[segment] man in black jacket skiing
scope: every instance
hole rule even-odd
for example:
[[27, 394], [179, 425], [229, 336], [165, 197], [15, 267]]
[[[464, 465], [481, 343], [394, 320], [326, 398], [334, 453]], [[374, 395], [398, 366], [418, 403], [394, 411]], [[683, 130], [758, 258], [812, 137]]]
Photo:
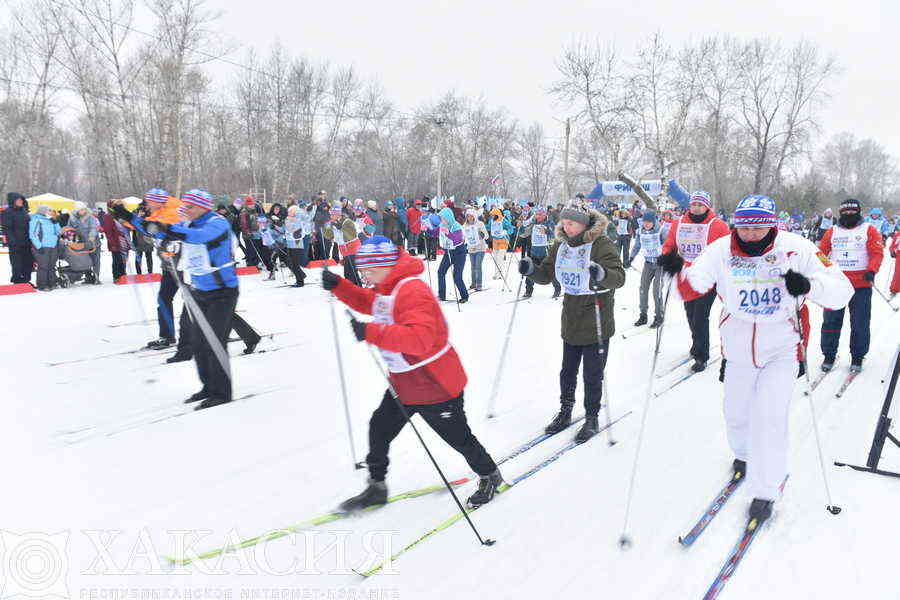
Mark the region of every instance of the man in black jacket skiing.
[[29, 234], [30, 217], [27, 201], [22, 194], [12, 192], [7, 195], [8, 208], [3, 214], [3, 229], [8, 247], [12, 273], [11, 280], [12, 284], [26, 283], [30, 282], [33, 265], [33, 259]]

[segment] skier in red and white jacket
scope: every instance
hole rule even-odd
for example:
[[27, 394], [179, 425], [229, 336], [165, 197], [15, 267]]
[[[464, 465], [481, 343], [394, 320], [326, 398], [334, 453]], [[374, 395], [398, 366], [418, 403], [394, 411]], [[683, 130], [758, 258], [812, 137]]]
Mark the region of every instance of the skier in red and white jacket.
[[[703, 190], [694, 192], [691, 196], [688, 211], [670, 227], [669, 234], [662, 248], [662, 254], [657, 260], [657, 264], [663, 268], [678, 256], [689, 266], [710, 243], [729, 234], [729, 227], [713, 210], [710, 195]], [[692, 337], [691, 356], [695, 361], [691, 369], [696, 372], [703, 371], [709, 359], [709, 315], [716, 296], [714, 289], [702, 294], [695, 293], [685, 284], [679, 284], [678, 289], [683, 300]]]
[[736, 458], [733, 464], [737, 477], [747, 477], [747, 487], [751, 497], [750, 518], [761, 522], [771, 514], [771, 507], [787, 474], [788, 428], [788, 410], [798, 369], [798, 359], [805, 355], [804, 347], [808, 338], [808, 310], [804, 303], [807, 298], [828, 309], [838, 309], [846, 305], [854, 292], [850, 283], [840, 270], [809, 241], [793, 233], [778, 230], [775, 203], [769, 197], [753, 195], [745, 198], [738, 204], [734, 219], [735, 232], [710, 244], [690, 267], [681, 272], [682, 261], [677, 260], [665, 269], [671, 274], [678, 274], [678, 283], [699, 295], [715, 288], [724, 305], [720, 323], [723, 357], [727, 357], [725, 372], [725, 416], [729, 443]]
[[[863, 222], [861, 202], [849, 198], [840, 205], [838, 222], [827, 231], [819, 243], [820, 250], [837, 264], [851, 282], [856, 291], [849, 303], [851, 333], [850, 337], [851, 371], [861, 372], [863, 360], [868, 352], [870, 343], [870, 332], [872, 288], [875, 277], [882, 263], [884, 252], [882, 236], [876, 227], [870, 223]], [[839, 310], [825, 311], [821, 331], [821, 349], [824, 357], [821, 369], [826, 373], [833, 368], [836, 359], [845, 310], [842, 306]]]
[[896, 294], [900, 293], [900, 224], [894, 233], [892, 238], [890, 238], [889, 247], [890, 255], [894, 262], [894, 268], [893, 275], [890, 286], [891, 300]]
[[366, 240], [356, 254], [356, 267], [374, 287], [363, 288], [326, 270], [322, 277], [322, 286], [355, 311], [375, 317], [371, 323], [352, 319], [354, 333], [358, 340], [368, 342], [378, 348], [389, 372], [390, 386], [370, 420], [369, 433], [369, 452], [366, 459], [370, 477], [368, 486], [362, 493], [342, 503], [340, 509], [349, 512], [385, 503], [387, 498], [386, 476], [390, 443], [405, 426], [408, 417], [418, 413], [440, 437], [461, 454], [480, 477], [478, 490], [467, 500], [471, 507], [489, 502], [503, 481], [496, 464], [469, 428], [463, 406], [463, 396], [467, 378], [457, 353], [449, 341], [448, 325], [432, 290], [418, 277], [424, 270], [423, 261], [408, 254], [384, 236], [376, 235]]

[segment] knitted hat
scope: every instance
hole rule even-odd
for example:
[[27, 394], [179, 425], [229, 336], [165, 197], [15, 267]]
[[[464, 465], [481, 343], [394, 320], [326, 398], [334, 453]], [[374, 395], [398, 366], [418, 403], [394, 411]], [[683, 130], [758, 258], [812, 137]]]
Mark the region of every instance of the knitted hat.
[[42, 204], [37, 207], [36, 211], [38, 214], [45, 215], [45, 216], [50, 212], [50, 208], [49, 205], [44, 205]]
[[247, 196], [244, 200], [244, 206], [250, 208], [254, 207], [256, 203], [252, 197]]
[[338, 216], [342, 215], [342, 209], [340, 206], [336, 205], [330, 208], [329, 213], [332, 215], [338, 215]]
[[702, 190], [697, 190], [692, 193], [690, 199], [690, 203], [696, 202], [705, 205], [707, 208], [712, 209], [712, 204], [710, 195], [706, 192]]
[[168, 200], [168, 193], [164, 189], [158, 188], [154, 188], [145, 193], [144, 199], [148, 202], [159, 204], [165, 204]]
[[73, 212], [77, 212], [83, 209], [87, 209], [87, 204], [81, 201], [75, 201], [73, 205]]
[[651, 210], [646, 210], [643, 214], [640, 221], [653, 223], [654, 228], [657, 223], [657, 217], [655, 212]]
[[583, 207], [573, 204], [571, 204], [560, 212], [560, 219], [568, 219], [577, 222], [586, 226], [590, 224], [590, 215], [587, 209]]
[[875, 215], [881, 215], [882, 213], [882, 209], [877, 207], [871, 209], [870, 214]]
[[733, 221], [734, 227], [775, 227], [777, 224], [776, 213], [776, 206], [774, 200], [766, 196], [760, 195], [749, 195], [742, 199], [738, 204], [735, 211]]
[[366, 205], [367, 207], [372, 210], [376, 210], [377, 209], [377, 205], [376, 201], [372, 200], [367, 200]]
[[386, 237], [379, 235], [375, 235], [366, 240], [361, 246], [354, 259], [357, 268], [362, 269], [382, 267], [393, 267], [398, 261], [400, 252], [398, 248]]
[[853, 199], [847, 199], [840, 204], [839, 211], [842, 212], [848, 210], [855, 210], [861, 213], [862, 207], [861, 203], [857, 200]]
[[195, 188], [181, 195], [183, 203], [190, 204], [200, 207], [206, 210], [213, 210], [214, 206], [214, 202], [212, 196], [206, 190]]

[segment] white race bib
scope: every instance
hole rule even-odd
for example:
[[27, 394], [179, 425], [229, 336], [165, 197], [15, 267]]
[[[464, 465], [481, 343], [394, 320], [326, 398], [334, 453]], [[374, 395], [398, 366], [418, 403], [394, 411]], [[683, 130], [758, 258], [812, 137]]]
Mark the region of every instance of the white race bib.
[[346, 242], [345, 242], [342, 230], [338, 227], [331, 225], [332, 229], [334, 240], [339, 246], [343, 246]]
[[589, 288], [590, 273], [589, 269], [591, 244], [586, 243], [574, 248], [570, 247], [567, 243], [561, 242], [556, 256], [555, 271], [556, 279], [561, 285], [565, 293], [571, 295], [584, 295], [596, 293]]
[[658, 232], [646, 233], [642, 231], [640, 235], [641, 243], [641, 247], [644, 254], [645, 258], [656, 258], [660, 256], [662, 245], [660, 241], [660, 236]]
[[680, 222], [676, 233], [676, 242], [679, 253], [686, 262], [692, 262], [700, 255], [707, 245], [709, 227], [709, 223], [700, 224]]
[[790, 317], [790, 309], [795, 305], [790, 300], [782, 275], [789, 267], [783, 251], [772, 251], [762, 256], [756, 257], [732, 256], [728, 268], [729, 285], [723, 287], [727, 290], [726, 302], [730, 313], [743, 320], [759, 323], [784, 320]]
[[477, 226], [464, 228], [465, 237], [468, 248], [474, 248], [479, 247], [480, 243]]
[[832, 248], [830, 257], [843, 271], [858, 271], [867, 269], [869, 261], [869, 255], [867, 247], [868, 235], [868, 224], [851, 229], [845, 229], [835, 226], [832, 231]]
[[501, 238], [505, 237], [505, 231], [501, 221], [491, 221], [491, 236], [494, 238]]
[[532, 230], [532, 245], [535, 246], [544, 246], [544, 247], [548, 245], [548, 237], [547, 228], [545, 225], [535, 224]]
[[628, 220], [620, 218], [618, 221], [616, 230], [619, 235], [628, 235]]
[[179, 263], [179, 270], [188, 272], [193, 276], [198, 276], [208, 274], [216, 270], [212, 267], [206, 247], [202, 244], [190, 244], [183, 241], [182, 245]]

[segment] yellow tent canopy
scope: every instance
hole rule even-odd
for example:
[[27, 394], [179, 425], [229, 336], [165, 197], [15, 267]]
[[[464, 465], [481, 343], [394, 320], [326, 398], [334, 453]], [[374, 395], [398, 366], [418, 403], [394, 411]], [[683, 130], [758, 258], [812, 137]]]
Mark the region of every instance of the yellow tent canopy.
[[58, 211], [66, 211], [70, 213], [74, 210], [74, 200], [50, 193], [44, 193], [27, 199], [30, 212], [34, 213], [39, 205], [47, 205], [52, 209]]

